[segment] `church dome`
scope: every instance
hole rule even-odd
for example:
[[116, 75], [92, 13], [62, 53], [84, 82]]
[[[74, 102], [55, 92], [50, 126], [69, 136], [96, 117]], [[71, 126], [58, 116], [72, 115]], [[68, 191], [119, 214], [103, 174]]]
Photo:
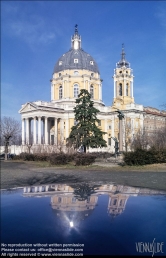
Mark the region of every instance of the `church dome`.
[[91, 55], [90, 55], [84, 51], [81, 47], [81, 38], [79, 34], [78, 33], [77, 26], [76, 24], [75, 33], [73, 36], [71, 41], [72, 47], [71, 49], [60, 57], [55, 65], [53, 73], [57, 73], [64, 70], [71, 69], [83, 69], [91, 71], [95, 73], [99, 73], [98, 65], [97, 64]]

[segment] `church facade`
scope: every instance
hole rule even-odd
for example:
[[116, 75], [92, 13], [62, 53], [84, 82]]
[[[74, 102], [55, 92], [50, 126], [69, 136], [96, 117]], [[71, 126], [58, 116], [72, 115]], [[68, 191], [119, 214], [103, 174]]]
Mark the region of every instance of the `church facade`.
[[132, 140], [135, 134], [144, 129], [146, 124], [151, 123], [151, 131], [166, 124], [166, 113], [153, 108], [145, 108], [141, 105], [135, 103], [134, 98], [133, 70], [130, 67], [130, 63], [126, 61], [124, 47], [122, 46], [121, 60], [117, 63], [113, 73], [114, 93], [112, 106], [105, 106], [102, 97], [102, 81], [97, 63], [92, 56], [84, 51], [81, 46], [81, 37], [76, 26], [74, 34], [71, 38], [71, 49], [59, 58], [55, 65], [51, 81], [51, 102], [40, 101], [28, 102], [23, 105], [19, 111], [22, 121], [22, 148], [28, 144], [33, 144], [33, 146], [50, 146], [66, 145], [66, 138], [68, 138], [71, 128], [75, 124], [73, 108], [75, 107], [75, 101], [81, 89], [85, 89], [89, 91], [94, 102], [94, 106], [99, 110], [98, 118], [100, 121], [98, 125], [102, 131], [107, 133], [103, 136], [107, 143], [108, 148], [103, 148], [104, 151], [114, 152], [114, 147], [115, 143], [113, 137], [119, 139], [119, 122], [117, 110], [121, 110], [124, 114], [123, 125], [123, 148], [125, 151], [128, 140]]

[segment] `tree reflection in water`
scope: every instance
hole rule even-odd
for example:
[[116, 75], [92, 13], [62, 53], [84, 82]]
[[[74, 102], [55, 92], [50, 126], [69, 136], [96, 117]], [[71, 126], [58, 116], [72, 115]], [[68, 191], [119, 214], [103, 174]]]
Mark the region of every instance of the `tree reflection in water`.
[[79, 184], [72, 186], [74, 190], [74, 192], [73, 193], [77, 200], [78, 199], [80, 201], [88, 200], [88, 199], [92, 194], [96, 193], [96, 190], [98, 190], [100, 185], [94, 185], [92, 186], [88, 184], [84, 183], [83, 184]]

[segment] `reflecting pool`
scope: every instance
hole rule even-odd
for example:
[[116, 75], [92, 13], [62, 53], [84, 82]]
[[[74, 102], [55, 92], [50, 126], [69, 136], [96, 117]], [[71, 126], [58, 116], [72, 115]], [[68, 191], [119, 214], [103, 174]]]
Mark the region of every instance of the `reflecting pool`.
[[142, 255], [155, 256], [157, 255], [166, 256], [166, 192], [130, 187], [111, 183], [106, 185], [70, 184], [56, 184], [33, 186], [29, 186], [19, 189], [1, 191], [1, 254], [5, 255], [16, 256], [21, 253], [25, 256], [38, 256], [47, 255], [52, 256], [58, 255], [69, 256], [96, 255]]

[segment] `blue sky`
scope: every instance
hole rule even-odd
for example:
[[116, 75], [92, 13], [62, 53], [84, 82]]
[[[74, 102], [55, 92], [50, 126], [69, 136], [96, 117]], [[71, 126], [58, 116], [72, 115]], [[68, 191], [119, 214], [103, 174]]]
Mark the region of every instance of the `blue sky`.
[[142, 104], [145, 106], [151, 106], [162, 109], [162, 104], [166, 103], [166, 2], [158, 1], [94, 1], [1, 1], [1, 100], [1, 115], [10, 116], [19, 120], [21, 118], [18, 111], [25, 102], [39, 100], [50, 101], [50, 81], [55, 63], [59, 57], [70, 49], [70, 44], [71, 36], [74, 32], [74, 26], [78, 23], [78, 31], [82, 38], [82, 48], [94, 58], [98, 64], [101, 77], [103, 80], [103, 100], [106, 106], [111, 105], [113, 98], [113, 71], [120, 58], [122, 42], [125, 46], [126, 58], [130, 63], [134, 73], [134, 96], [136, 104]]

